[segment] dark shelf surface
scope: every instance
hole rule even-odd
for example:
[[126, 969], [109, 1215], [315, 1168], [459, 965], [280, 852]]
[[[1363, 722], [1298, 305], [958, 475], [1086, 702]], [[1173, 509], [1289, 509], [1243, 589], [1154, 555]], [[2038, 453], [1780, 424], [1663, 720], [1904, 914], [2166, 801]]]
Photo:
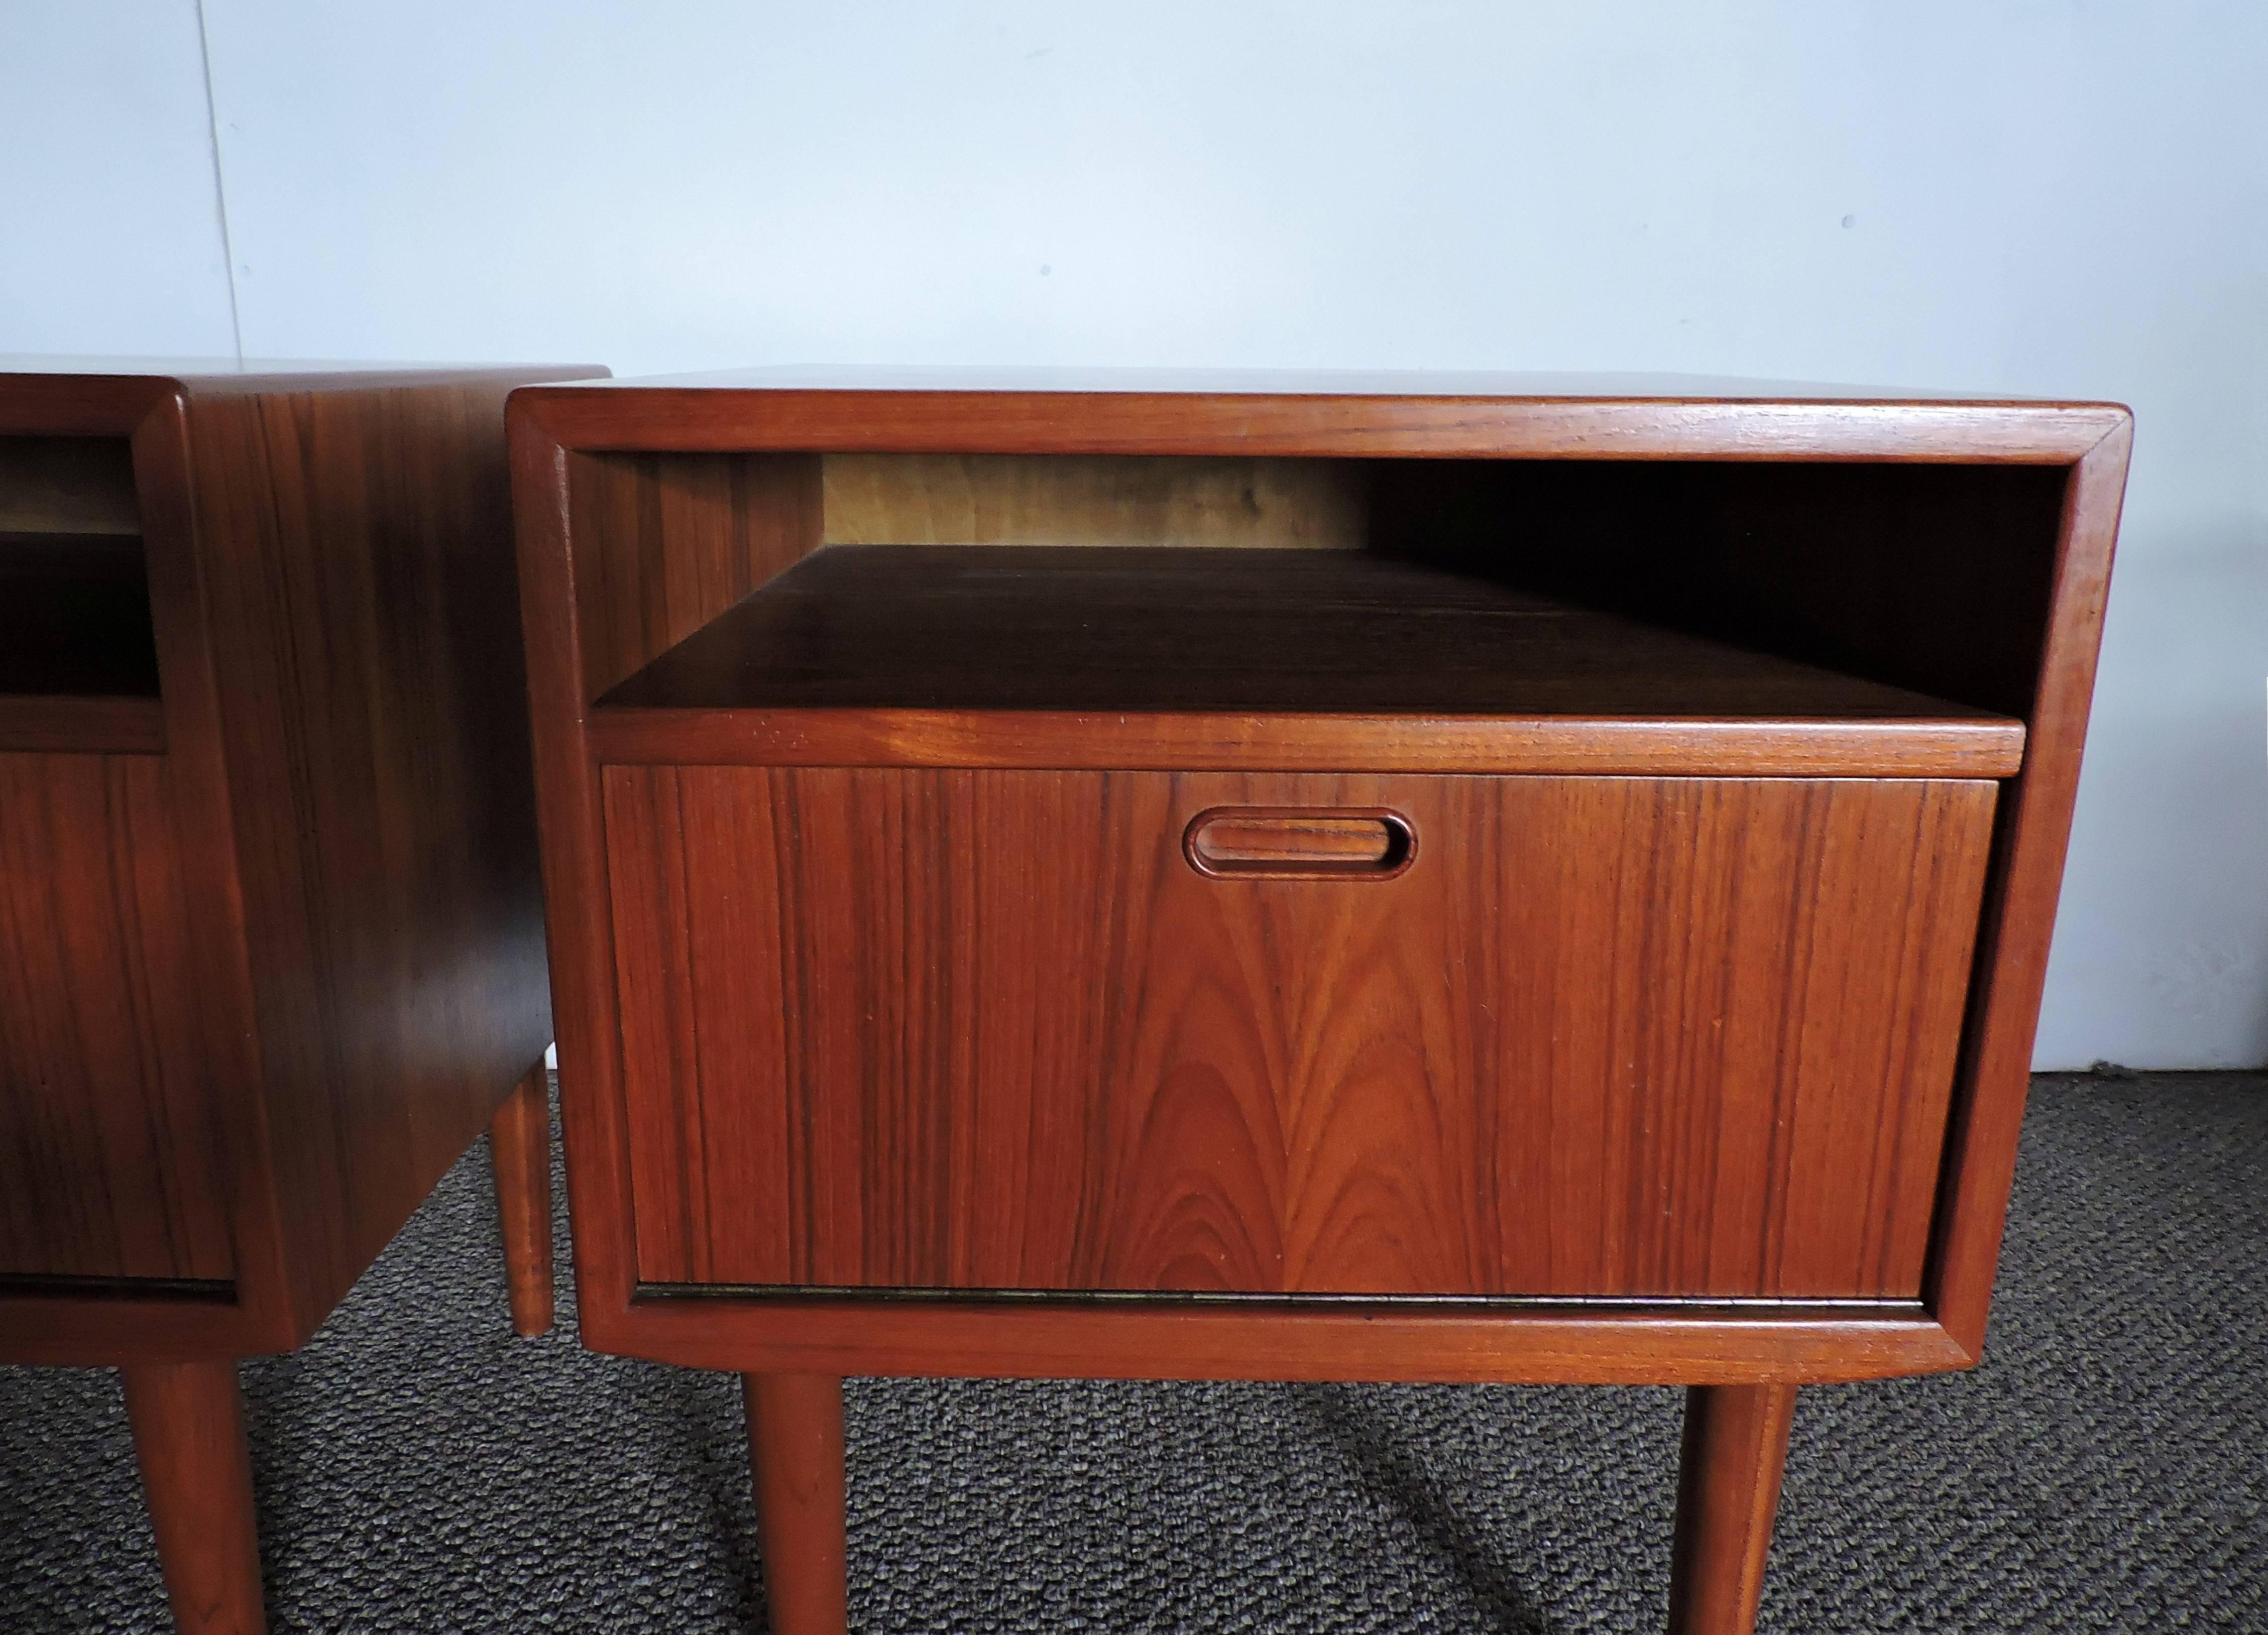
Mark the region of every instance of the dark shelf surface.
[[142, 541], [136, 534], [0, 533], [0, 695], [156, 698], [158, 678]]
[[1825, 669], [1567, 605], [1469, 574], [1359, 551], [1127, 547], [954, 547], [872, 545], [825, 547], [749, 596], [604, 696], [601, 707], [688, 710], [830, 708], [1172, 712], [1233, 711], [1718, 720], [1985, 721], [2002, 718]]

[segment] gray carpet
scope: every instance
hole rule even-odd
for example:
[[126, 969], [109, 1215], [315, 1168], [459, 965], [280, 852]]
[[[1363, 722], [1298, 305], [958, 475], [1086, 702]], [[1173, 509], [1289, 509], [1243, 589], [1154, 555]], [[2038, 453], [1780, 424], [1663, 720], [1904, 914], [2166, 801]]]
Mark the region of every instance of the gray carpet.
[[[850, 1388], [852, 1620], [863, 1631], [1570, 1631], [1658, 1629], [1666, 1591], [1678, 1396], [1668, 1390], [856, 1381]], [[2268, 1631], [2268, 1079], [2257, 1075], [2043, 1078], [2035, 1089], [1989, 1360], [1974, 1374], [1804, 1393], [1761, 1624], [1765, 1631]], [[763, 1625], [736, 1395], [730, 1379], [583, 1355], [564, 1328], [541, 1343], [509, 1337], [484, 1152], [460, 1165], [307, 1350], [246, 1366], [271, 1623], [276, 1631], [759, 1631]], [[169, 1628], [116, 1382], [107, 1372], [0, 1369], [0, 1627], [9, 1631], [163, 1631]]]

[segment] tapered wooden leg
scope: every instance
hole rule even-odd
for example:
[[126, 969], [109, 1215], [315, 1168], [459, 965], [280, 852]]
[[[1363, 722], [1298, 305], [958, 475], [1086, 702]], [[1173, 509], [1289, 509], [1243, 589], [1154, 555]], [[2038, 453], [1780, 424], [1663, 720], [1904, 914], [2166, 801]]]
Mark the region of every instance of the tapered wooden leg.
[[261, 1635], [265, 1626], [254, 1499], [237, 1374], [232, 1361], [135, 1365], [122, 1367], [126, 1401], [171, 1609], [180, 1635]]
[[517, 1334], [529, 1338], [548, 1332], [553, 1322], [553, 1250], [550, 1187], [549, 1128], [547, 1076], [541, 1060], [496, 1113], [490, 1126], [491, 1157], [501, 1221], [512, 1323]]
[[1750, 1635], [1761, 1594], [1796, 1397], [1793, 1386], [1691, 1387], [1687, 1394], [1668, 1628], [1671, 1635]]
[[748, 1374], [742, 1376], [760, 1532], [759, 1541], [773, 1635], [844, 1635], [847, 1627], [845, 1474], [841, 1379], [823, 1374]]

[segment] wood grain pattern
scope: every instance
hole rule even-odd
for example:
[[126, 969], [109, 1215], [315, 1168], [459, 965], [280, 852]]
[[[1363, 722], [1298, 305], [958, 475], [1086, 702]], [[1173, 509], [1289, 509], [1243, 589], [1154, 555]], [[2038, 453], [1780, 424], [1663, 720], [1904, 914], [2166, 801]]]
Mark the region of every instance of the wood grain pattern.
[[843, 1635], [846, 1626], [845, 1454], [841, 1378], [823, 1375], [745, 1374], [742, 1385], [771, 1635]]
[[[1993, 793], [1984, 783], [1414, 778], [613, 769], [607, 775], [608, 840], [641, 1278], [657, 1283], [1433, 1294], [1911, 1298], [1918, 1294]], [[1418, 864], [1379, 883], [1206, 880], [1182, 858], [1182, 834], [1202, 810], [1237, 806], [1396, 811], [1418, 835]]]
[[802, 765], [939, 768], [1522, 773], [1612, 776], [2008, 777], [2021, 766], [2025, 739], [2021, 725], [1992, 718], [1868, 721], [1405, 716], [1352, 714], [828, 709], [698, 710], [613, 708], [593, 711], [580, 737], [598, 764]]
[[0, 651], [0, 680], [44, 691], [0, 692], [0, 809], [7, 969], [0, 974], [0, 1360], [91, 1364], [229, 1359], [304, 1340], [548, 1041], [511, 563], [497, 549], [508, 526], [500, 400], [541, 371], [131, 371], [0, 374], [0, 504], [18, 527], [0, 551], [0, 575], [56, 569], [67, 591], [118, 587], [141, 622], [135, 695], [57, 692], [125, 621], [88, 618], [27, 674], [25, 643]]
[[262, 1635], [265, 1626], [254, 1492], [236, 1370], [233, 1362], [156, 1363], [129, 1364], [122, 1371], [126, 1404], [177, 1635]]
[[722, 378], [699, 384], [628, 382], [540, 389], [522, 399], [528, 424], [560, 446], [634, 451], [1216, 455], [1231, 451], [1241, 457], [1755, 460], [1934, 460], [2069, 465], [2129, 420], [2117, 404], [1933, 400], [1918, 394], [1711, 393], [1709, 381], [1658, 387], [1608, 379], [1535, 386], [1515, 378], [1438, 384], [1397, 394], [1303, 389], [1300, 379], [1176, 390], [1132, 379], [1125, 389], [1059, 387], [835, 388]]
[[1750, 1635], [1762, 1594], [1796, 1398], [1795, 1387], [1697, 1387], [1687, 1391], [1668, 1635]]
[[[1794, 1384], [1966, 1367], [1977, 1359], [2006, 1205], [2132, 423], [2120, 407], [1745, 383], [1550, 377], [1322, 378], [792, 372], [519, 394], [512, 416], [585, 1343], [628, 1354], [784, 1377], [872, 1373], [1691, 1383], [1691, 1403], [1672, 1626], [1739, 1635], [1755, 1612]], [[1476, 714], [1330, 671], [1380, 658], [1377, 636], [1248, 655], [1273, 691], [1235, 707], [1182, 609], [1140, 603], [1156, 639], [1121, 642], [1137, 594], [1095, 595], [1046, 647], [965, 606], [924, 630], [893, 582], [757, 630], [697, 688], [588, 708], [664, 646], [622, 637], [588, 595], [590, 565], [631, 537], [578, 504], [571, 472], [593, 450], [613, 461], [818, 458], [881, 490], [836, 541], [1123, 542], [1171, 508], [1128, 509], [1134, 460], [1312, 460], [1304, 475], [1357, 500], [1369, 551], [1986, 713], [1877, 718], [1859, 708], [1707, 716], [1676, 676], [1646, 703]], [[1413, 858], [1391, 878], [1204, 878], [1174, 851], [1202, 802], [1406, 813]], [[1263, 836], [1222, 854], [1264, 866], [1286, 854]], [[1602, 667], [1631, 686], [1630, 647]]]
[[199, 565], [210, 619], [231, 636], [213, 647], [263, 1064], [263, 1105], [284, 1215], [294, 1222], [291, 1299], [298, 1328], [311, 1331], [489, 1120], [550, 1039], [539, 880], [526, 837], [534, 827], [512, 564], [496, 547], [509, 525], [499, 429], [508, 373], [415, 387], [237, 393], [192, 400], [188, 431], [197, 468]]
[[[1960, 401], [1952, 395], [1631, 378], [1010, 376], [954, 379], [770, 372], [740, 379], [522, 391], [512, 408], [537, 747], [577, 1210], [584, 1336], [602, 1348], [711, 1366], [921, 1371], [925, 1354], [939, 1371], [1221, 1374], [1312, 1368], [1316, 1377], [1800, 1381], [1966, 1366], [1982, 1334], [2050, 919], [2131, 421], [2117, 405]], [[1271, 720], [1285, 770], [1762, 771], [1732, 737], [1691, 732], [1679, 766], [1675, 722], [1493, 723], [1477, 738], [1452, 719], [1152, 716], [1117, 739], [1094, 711], [596, 711], [574, 591], [598, 542], [571, 504], [570, 472], [585, 452], [676, 454], [990, 454], [1423, 460], [1407, 476], [1462, 461], [1597, 469], [1592, 500], [1628, 517], [1610, 490], [1657, 468], [1676, 539], [1697, 539], [1749, 587], [1707, 605], [1736, 611], [1745, 593], [1771, 617], [1696, 632], [2025, 718], [2023, 760], [2002, 799], [1967, 1063], [1956, 1086], [1944, 1200], [1919, 1316], [1877, 1322], [1719, 1310], [1606, 1317], [1535, 1311], [1442, 1319], [1392, 1312], [1168, 1311], [974, 1302], [941, 1307], [767, 1297], [638, 1300], [629, 1118], [623, 1094], [599, 767], [617, 760], [761, 764], [1112, 767], [1168, 764], [1254, 768], [1248, 743]], [[1575, 504], [1545, 506], [1499, 530], [1498, 567], [1592, 549]], [[1798, 734], [1769, 748], [1796, 771], [1830, 770]], [[2005, 776], [2015, 761], [2004, 748], [1965, 763], [1966, 776]], [[1892, 618], [1868, 611], [1883, 581], [1910, 563], [1913, 587], [1890, 584]], [[1400, 547], [1378, 512], [1375, 464], [1369, 510], [1373, 544]], [[1953, 605], [1932, 610], [1926, 584], [1943, 573]], [[1744, 530], [1764, 539], [1752, 570], [1740, 561]], [[1934, 1321], [1938, 1309], [1965, 1314], [1958, 1336]], [[1845, 768], [1889, 776], [1896, 755]]]
[[548, 1332], [554, 1320], [554, 1298], [549, 1114], [547, 1071], [539, 1061], [500, 1107], [490, 1123], [491, 1165], [496, 1189], [512, 1325], [521, 1337], [534, 1337]]
[[231, 1284], [122, 1283], [109, 1279], [0, 1278], [0, 1341], [10, 1366], [113, 1366], [122, 1358], [145, 1358], [160, 1361], [235, 1361], [262, 1332], [247, 1309], [252, 1280], [245, 1265], [248, 1256], [239, 1249], [238, 1278]]
[[817, 460], [800, 457], [694, 458], [591, 454], [570, 461], [571, 493], [588, 553], [578, 565], [576, 582], [587, 683], [596, 696], [637, 670], [818, 546], [821, 515], [821, 471]]
[[[54, 438], [122, 440], [130, 453], [131, 499], [147, 579], [146, 604], [138, 612], [154, 639], [160, 686], [145, 697], [14, 695], [0, 700], [0, 735], [11, 748], [54, 755], [58, 767], [104, 751], [164, 755], [154, 774], [167, 791], [169, 868], [185, 900], [177, 968], [192, 974], [187, 985], [152, 973], [151, 1012], [180, 1005], [204, 1029], [204, 1068], [215, 1090], [209, 1139], [217, 1150], [232, 1282], [136, 1279], [105, 1289], [99, 1278], [18, 1278], [0, 1289], [0, 1359], [50, 1363], [217, 1359], [291, 1343], [284, 1236], [267, 1177], [269, 1153], [261, 1119], [244, 1116], [261, 1072], [215, 689], [195, 551], [192, 469], [185, 423], [189, 384], [169, 375], [35, 373], [0, 375], [0, 435], [34, 438], [51, 453]], [[0, 1151], [0, 1192], [21, 1184], [18, 1164], [83, 1161], [50, 1149]], [[114, 469], [107, 519], [98, 507], [54, 519], [70, 528], [129, 526]], [[187, 1150], [157, 1157], [164, 1168], [196, 1178], [211, 1167], [196, 1134], [184, 1131]], [[75, 1190], [71, 1175], [49, 1172], [35, 1183], [44, 1193]], [[114, 1176], [84, 1178], [88, 1196], [104, 1197]], [[166, 1064], [169, 1074], [194, 1071], [195, 1057]], [[135, 1208], [161, 1207], [148, 1195]]]
[[2052, 749], [2016, 783], [2000, 826], [1979, 952], [1979, 973], [1949, 1137], [1951, 1145], [1933, 1251], [1930, 1298], [1954, 1337], [1970, 1352], [1982, 1354], [2029, 1086], [2031, 1056], [2078, 781], [2132, 438], [2132, 423], [2123, 423], [2079, 461], [2066, 481], [2054, 549], [2052, 584], [2028, 718]]
[[1241, 1299], [1218, 1300], [1063, 1297], [1002, 1299], [781, 1293], [718, 1285], [699, 1292], [650, 1286], [622, 1311], [579, 1312], [579, 1337], [592, 1348], [688, 1366], [736, 1371], [1049, 1379], [1073, 1377], [1266, 1381], [1638, 1384], [1799, 1383], [1889, 1378], [1968, 1367], [1976, 1360], [1917, 1306], [1887, 1302], [1823, 1307], [1801, 1303], [1489, 1303]]
[[181, 866], [175, 784], [164, 760], [149, 756], [0, 755], [0, 1274], [215, 1280], [232, 1277], [231, 1212], [220, 1134], [224, 1088], [213, 1036], [217, 994], [190, 932], [198, 893]]
[[[535, 372], [423, 372], [0, 376], [0, 1361], [120, 1365], [177, 1628], [248, 1635], [262, 1628], [259, 1554], [234, 1358], [304, 1341], [541, 1054], [549, 1036], [512, 574], [501, 400]], [[549, 1212], [526, 1173], [504, 1188], [507, 1213], [542, 1216], [543, 1259], [515, 1256], [514, 1308], [525, 1326], [549, 1260]], [[541, 1139], [516, 1155], [545, 1182]]]
[[822, 457], [825, 544], [986, 546], [990, 545], [1359, 549], [1366, 537], [1365, 474], [1351, 462], [1182, 457], [840, 454]]

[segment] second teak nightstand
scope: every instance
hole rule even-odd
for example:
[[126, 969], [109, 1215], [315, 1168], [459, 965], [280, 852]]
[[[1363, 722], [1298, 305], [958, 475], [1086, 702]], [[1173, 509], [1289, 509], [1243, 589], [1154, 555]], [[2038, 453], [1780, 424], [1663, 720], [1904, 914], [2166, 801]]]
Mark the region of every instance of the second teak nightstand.
[[257, 1635], [264, 1615], [237, 1359], [305, 1343], [483, 1126], [492, 1129], [515, 1323], [534, 1333], [551, 1321], [549, 1129], [541, 1059], [551, 1035], [509, 529], [502, 403], [512, 386], [590, 370], [18, 362], [0, 373], [0, 1362], [119, 1366], [176, 1624], [196, 1635]]

